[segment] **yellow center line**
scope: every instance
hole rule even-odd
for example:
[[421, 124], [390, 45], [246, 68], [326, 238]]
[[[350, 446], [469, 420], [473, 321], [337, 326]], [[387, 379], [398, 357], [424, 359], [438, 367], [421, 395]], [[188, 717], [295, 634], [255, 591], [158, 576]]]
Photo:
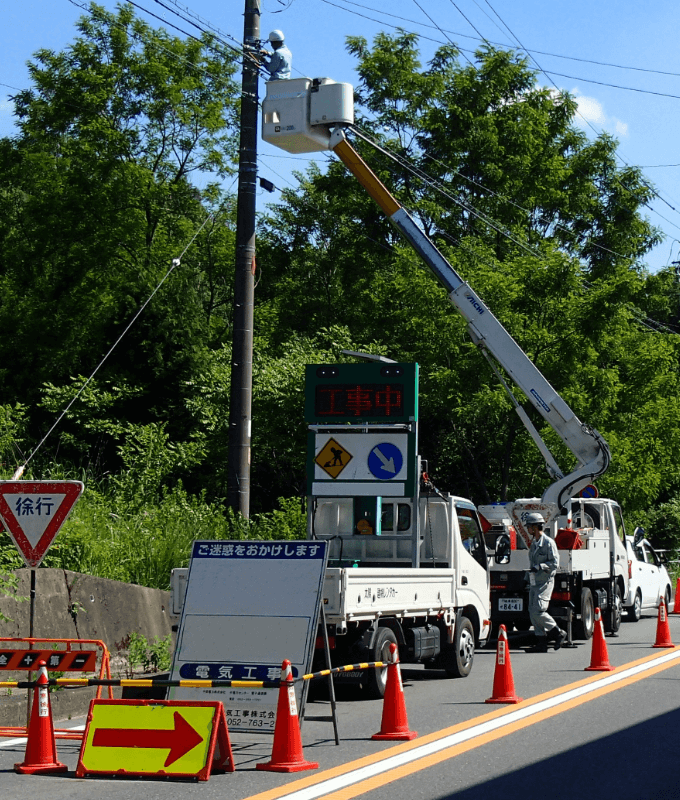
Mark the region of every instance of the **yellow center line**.
[[[665, 652], [647, 656], [619, 667], [611, 672], [593, 675], [573, 683], [527, 699], [518, 704], [501, 708], [405, 743], [252, 796], [244, 800], [275, 800], [282, 797], [293, 796], [302, 800], [322, 797], [326, 800], [347, 800], [398, 779], [510, 734], [677, 665], [680, 658], [680, 651]], [[420, 749], [427, 751], [443, 739], [494, 724], [494, 730], [481, 731], [467, 740], [421, 756], [409, 755], [410, 751]], [[368, 770], [378, 773], [352, 782], [351, 773]], [[409, 763], [381, 767], [381, 763], [401, 758], [409, 758]], [[504, 723], [501, 718], [522, 711], [522, 718]], [[338, 778], [341, 782], [344, 775], [351, 784], [337, 788]], [[577, 695], [554, 703], [556, 698], [572, 693]], [[321, 783], [328, 783], [328, 792], [323, 794], [323, 787], [312, 788]], [[548, 703], [549, 707], [532, 711], [534, 707]], [[626, 676], [621, 675], [632, 670], [633, 674]], [[603, 686], [590, 686], [599, 683]]]

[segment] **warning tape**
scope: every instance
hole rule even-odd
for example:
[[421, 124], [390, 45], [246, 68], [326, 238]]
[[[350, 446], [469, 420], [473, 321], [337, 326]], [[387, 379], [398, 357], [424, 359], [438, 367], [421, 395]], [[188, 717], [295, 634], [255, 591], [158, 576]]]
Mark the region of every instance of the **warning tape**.
[[[85, 678], [60, 678], [48, 680], [48, 685], [53, 686], [66, 686], [77, 687], [94, 686], [127, 687], [140, 687], [144, 688], [157, 687], [209, 688], [279, 688], [281, 680], [269, 681], [213, 680], [170, 680], [150, 678], [146, 679], [107, 679]], [[293, 680], [294, 682], [312, 680], [341, 673], [389, 666], [386, 662], [378, 661], [346, 665], [313, 673], [306, 674]], [[33, 688], [37, 685], [37, 681], [0, 681], [0, 688]]]
[[379, 662], [364, 662], [357, 664], [347, 665], [304, 675], [299, 680], [311, 680], [329, 676], [330, 675], [373, 668], [388, 667], [388, 662], [377, 661]]

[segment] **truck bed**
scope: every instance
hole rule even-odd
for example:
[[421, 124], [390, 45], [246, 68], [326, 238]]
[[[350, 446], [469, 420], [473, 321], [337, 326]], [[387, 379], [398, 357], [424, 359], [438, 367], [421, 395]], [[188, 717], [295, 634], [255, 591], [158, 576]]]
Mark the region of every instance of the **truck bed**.
[[324, 606], [327, 622], [332, 623], [375, 619], [380, 616], [418, 616], [452, 612], [456, 603], [456, 571], [453, 569], [327, 568], [323, 589]]

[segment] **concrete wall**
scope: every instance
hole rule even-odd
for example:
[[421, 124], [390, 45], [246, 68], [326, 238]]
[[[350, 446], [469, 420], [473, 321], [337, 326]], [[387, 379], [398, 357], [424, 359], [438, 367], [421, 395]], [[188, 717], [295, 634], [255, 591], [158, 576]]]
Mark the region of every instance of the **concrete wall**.
[[[33, 637], [103, 640], [115, 661], [121, 662], [120, 651], [124, 640], [133, 631], [141, 633], [150, 641], [155, 637], [164, 637], [170, 634], [173, 621], [170, 617], [170, 593], [167, 592], [62, 570], [38, 568], [36, 572], [36, 595]], [[18, 603], [7, 597], [0, 597], [0, 611], [13, 621], [0, 621], [0, 637], [29, 637], [29, 601]], [[57, 719], [86, 712], [91, 690], [69, 690], [53, 700], [53, 717]], [[0, 725], [19, 725], [24, 723], [26, 703], [24, 698], [22, 707], [17, 698], [2, 696], [0, 700]], [[16, 570], [19, 581], [19, 595], [28, 598], [30, 593], [30, 569]], [[0, 673], [0, 681], [4, 674], [6, 680], [26, 679], [27, 673]], [[74, 702], [65, 703], [67, 693], [75, 698]], [[58, 708], [60, 704], [65, 707], [61, 713]]]

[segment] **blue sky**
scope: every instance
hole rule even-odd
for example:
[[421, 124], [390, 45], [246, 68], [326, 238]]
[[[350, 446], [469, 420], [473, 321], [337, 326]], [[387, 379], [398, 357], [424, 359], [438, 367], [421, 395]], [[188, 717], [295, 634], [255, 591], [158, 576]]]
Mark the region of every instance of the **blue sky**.
[[[262, 38], [273, 28], [281, 28], [293, 53], [293, 76], [326, 76], [356, 84], [353, 59], [345, 51], [345, 36], [362, 35], [370, 41], [379, 30], [392, 31], [396, 25], [420, 34], [424, 61], [441, 42], [452, 41], [463, 49], [463, 61], [478, 45], [481, 37], [502, 45], [528, 48], [540, 70], [539, 83], [572, 91], [579, 103], [578, 123], [589, 133], [605, 130], [619, 138], [621, 159], [630, 165], [639, 165], [660, 194], [647, 215], [666, 235], [666, 240], [651, 253], [647, 264], [652, 271], [680, 258], [680, 152], [677, 144], [680, 119], [680, 50], [677, 45], [680, 5], [666, 0], [646, 4], [629, 0], [572, 0], [568, 3], [549, 3], [532, 0], [372, 0], [262, 0]], [[69, 0], [25, 0], [5, 4], [0, 41], [0, 84], [0, 124], [0, 135], [10, 135], [13, 129], [9, 94], [28, 85], [26, 62], [38, 48], [63, 49], [75, 36], [74, 22], [84, 12]], [[176, 0], [162, 0], [169, 9], [196, 16], [238, 41], [242, 41], [244, 0], [193, 0], [175, 6]], [[308, 159], [292, 157], [261, 142], [259, 173], [280, 187], [296, 184], [291, 171], [304, 168]], [[158, 20], [138, 9], [137, 13], [156, 26], [169, 22], [193, 33], [195, 29], [160, 4], [159, 0], [134, 0], [139, 5], [162, 18]], [[259, 202], [263, 210], [272, 196], [264, 193]], [[113, 10], [115, 0], [100, 0], [100, 4]], [[325, 156], [319, 153], [313, 157], [323, 163]]]

